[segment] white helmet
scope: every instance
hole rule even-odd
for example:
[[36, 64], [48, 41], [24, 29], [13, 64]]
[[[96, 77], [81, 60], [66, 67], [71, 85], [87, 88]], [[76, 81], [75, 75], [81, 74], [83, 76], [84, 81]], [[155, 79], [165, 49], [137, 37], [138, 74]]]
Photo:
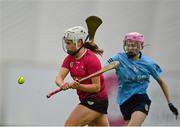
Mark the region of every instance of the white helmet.
[[82, 39], [83, 42], [85, 42], [88, 35], [88, 33], [86, 29], [84, 27], [80, 26], [77, 26], [70, 28], [65, 31], [63, 39], [64, 38], [70, 40], [74, 41], [72, 42], [75, 43], [80, 39]]

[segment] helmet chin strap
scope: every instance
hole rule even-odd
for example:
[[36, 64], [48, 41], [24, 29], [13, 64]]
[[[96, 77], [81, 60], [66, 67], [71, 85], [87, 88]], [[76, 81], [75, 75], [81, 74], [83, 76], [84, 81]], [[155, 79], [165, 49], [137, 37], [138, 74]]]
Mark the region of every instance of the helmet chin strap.
[[67, 50], [67, 53], [72, 56], [74, 56], [80, 51], [83, 46], [84, 48], [84, 43], [79, 49], [75, 51]]

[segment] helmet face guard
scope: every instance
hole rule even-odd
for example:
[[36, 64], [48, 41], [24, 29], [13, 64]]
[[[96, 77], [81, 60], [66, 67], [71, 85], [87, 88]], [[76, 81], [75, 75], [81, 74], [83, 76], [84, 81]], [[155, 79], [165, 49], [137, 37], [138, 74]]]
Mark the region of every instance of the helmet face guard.
[[[88, 34], [87, 30], [84, 28], [80, 26], [75, 26], [77, 27], [73, 27], [71, 28], [66, 30], [62, 39], [63, 50], [70, 55], [74, 56], [75, 55], [78, 53], [83, 46], [83, 44], [80, 48], [78, 47], [77, 46], [78, 39], [79, 41], [80, 39], [84, 42], [83, 43], [87, 40]], [[76, 50], [70, 51], [72, 50], [67, 50], [66, 45], [65, 47], [66, 41], [67, 40], [68, 40], [72, 42], [76, 47]]]
[[144, 36], [142, 34], [135, 32], [131, 32], [133, 33], [127, 33], [125, 34], [124, 41], [123, 41], [124, 43], [123, 47], [125, 52], [129, 55], [127, 56], [133, 57], [139, 54], [140, 50], [142, 50], [144, 46]]
[[[65, 39], [62, 39], [62, 43], [63, 49], [66, 53], [72, 56], [75, 56], [80, 50], [84, 45], [84, 44], [78, 49], [76, 46], [75, 50], [68, 50], [66, 47], [66, 43]], [[70, 42], [70, 43], [74, 45], [75, 48], [76, 44], [77, 43]], [[69, 41], [71, 41], [70, 39]]]
[[[67, 40], [67, 39], [63, 37], [62, 40], [62, 46], [64, 51], [68, 54], [74, 56], [76, 54], [77, 48], [75, 49], [76, 43], [73, 43], [72, 40]], [[74, 48], [74, 50], [69, 50], [68, 48], [67, 50], [67, 45], [71, 45], [71, 49], [72, 49], [72, 45]]]
[[125, 42], [123, 47], [125, 52], [129, 55], [127, 56], [133, 57], [139, 54], [139, 53], [141, 49], [141, 45], [138, 43], [134, 41], [129, 40]]

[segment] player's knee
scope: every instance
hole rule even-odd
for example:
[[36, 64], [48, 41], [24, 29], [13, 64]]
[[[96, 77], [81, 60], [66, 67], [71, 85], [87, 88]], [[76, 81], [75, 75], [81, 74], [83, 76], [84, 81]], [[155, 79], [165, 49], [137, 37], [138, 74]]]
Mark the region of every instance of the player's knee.
[[78, 125], [78, 121], [74, 119], [70, 119], [66, 120], [66, 121], [64, 125], [65, 126], [77, 126]]

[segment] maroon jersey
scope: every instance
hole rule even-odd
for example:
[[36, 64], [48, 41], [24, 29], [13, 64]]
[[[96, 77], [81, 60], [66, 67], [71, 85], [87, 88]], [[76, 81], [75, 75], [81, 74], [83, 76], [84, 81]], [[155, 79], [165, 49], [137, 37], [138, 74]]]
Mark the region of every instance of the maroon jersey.
[[[95, 72], [96, 72], [101, 69], [101, 64], [99, 60], [95, 54], [91, 51], [90, 50], [86, 50], [84, 54], [81, 58], [77, 60], [72, 56], [68, 55], [64, 60], [62, 67], [67, 68], [70, 72], [71, 77], [74, 79], [80, 79], [89, 75]], [[78, 94], [80, 100], [82, 100], [86, 98], [93, 97], [91, 98], [96, 98], [98, 100], [102, 100], [107, 99], [107, 95], [105, 83], [103, 74], [100, 75], [101, 85], [101, 90], [98, 92], [94, 93], [90, 93], [82, 91], [77, 90], [77, 94]], [[88, 79], [80, 83], [83, 84], [91, 85], [92, 83], [91, 79]]]

